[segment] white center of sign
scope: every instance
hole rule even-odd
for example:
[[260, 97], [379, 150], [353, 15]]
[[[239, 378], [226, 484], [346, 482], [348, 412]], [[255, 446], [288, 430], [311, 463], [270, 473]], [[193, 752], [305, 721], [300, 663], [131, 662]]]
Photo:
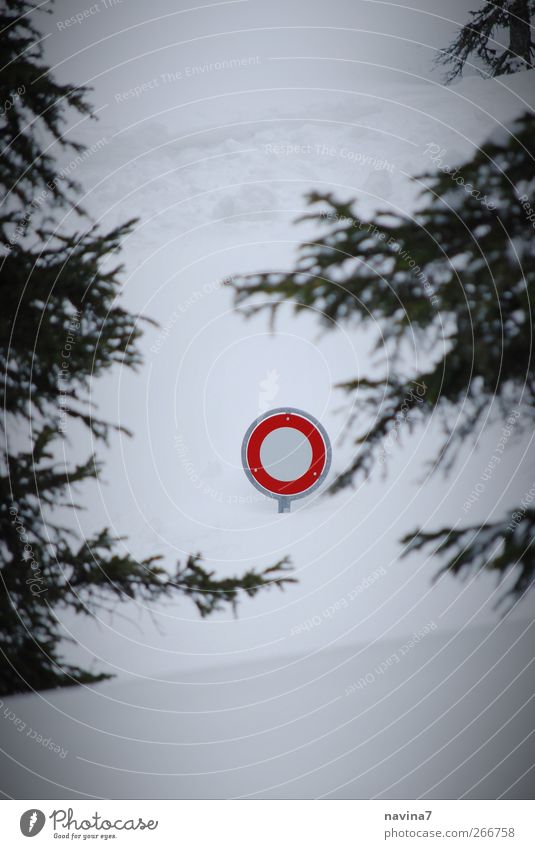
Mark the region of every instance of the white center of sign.
[[263, 467], [272, 477], [282, 481], [293, 481], [305, 474], [312, 462], [312, 451], [310, 443], [307, 437], [295, 428], [282, 427], [273, 431], [266, 436], [260, 448], [260, 457]]

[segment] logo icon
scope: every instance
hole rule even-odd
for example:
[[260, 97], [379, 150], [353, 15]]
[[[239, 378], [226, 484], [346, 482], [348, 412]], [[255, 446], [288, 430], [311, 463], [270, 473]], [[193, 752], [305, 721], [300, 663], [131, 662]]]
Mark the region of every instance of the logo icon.
[[23, 813], [20, 819], [20, 828], [23, 835], [27, 837], [32, 837], [38, 834], [44, 827], [46, 820], [45, 814], [41, 810], [35, 809], [29, 809]]

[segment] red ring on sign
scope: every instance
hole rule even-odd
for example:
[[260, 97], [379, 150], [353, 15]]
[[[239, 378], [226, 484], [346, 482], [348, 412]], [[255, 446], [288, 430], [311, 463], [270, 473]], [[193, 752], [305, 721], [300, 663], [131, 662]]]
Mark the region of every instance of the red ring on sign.
[[[247, 464], [251, 474], [260, 485], [269, 491], [278, 495], [297, 495], [312, 487], [317, 481], [325, 467], [326, 461], [326, 448], [324, 440], [318, 428], [311, 422], [302, 416], [289, 412], [276, 414], [261, 421], [250, 435], [246, 451]], [[261, 446], [265, 438], [273, 431], [282, 427], [296, 429], [305, 435], [309, 441], [312, 451], [312, 460], [308, 469], [300, 478], [290, 481], [285, 481], [272, 477], [262, 465], [260, 455]]]

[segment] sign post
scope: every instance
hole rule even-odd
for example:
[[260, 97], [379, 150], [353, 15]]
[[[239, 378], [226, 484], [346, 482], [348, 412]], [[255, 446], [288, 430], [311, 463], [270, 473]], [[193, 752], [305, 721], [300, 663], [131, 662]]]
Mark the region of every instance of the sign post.
[[255, 488], [267, 495], [278, 500], [278, 513], [290, 512], [291, 501], [309, 494], [315, 490], [326, 477], [330, 467], [332, 454], [329, 438], [324, 428], [315, 417], [297, 408], [284, 407], [268, 411], [254, 421], [247, 430], [242, 443], [242, 464], [246, 475]]

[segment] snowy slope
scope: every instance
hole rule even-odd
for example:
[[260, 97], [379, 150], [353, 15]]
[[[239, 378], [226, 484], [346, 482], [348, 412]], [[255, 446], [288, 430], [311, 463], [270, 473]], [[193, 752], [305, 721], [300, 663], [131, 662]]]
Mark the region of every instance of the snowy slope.
[[[463, 161], [491, 132], [508, 123], [534, 100], [535, 72], [489, 81], [474, 77], [448, 89], [428, 78], [430, 48], [407, 41], [393, 44], [359, 33], [360, 53], [346, 31], [331, 33], [325, 46], [319, 36], [266, 30], [238, 32], [229, 11], [223, 40], [184, 47], [170, 60], [141, 46], [135, 66], [123, 65], [120, 44], [111, 81], [83, 54], [101, 113], [100, 123], [84, 127], [88, 146], [105, 140], [76, 173], [87, 191], [86, 204], [105, 227], [139, 214], [140, 223], [124, 247], [126, 305], [161, 322], [143, 337], [146, 366], [136, 375], [118, 372], [94, 385], [99, 411], [135, 430], [134, 440], [116, 436], [106, 454], [104, 479], [83, 495], [89, 511], [75, 514], [81, 533], [109, 523], [138, 557], [161, 551], [171, 563], [197, 550], [220, 575], [290, 556], [300, 583], [283, 594], [273, 591], [241, 605], [238, 620], [227, 613], [202, 622], [184, 599], [146, 609], [126, 604], [126, 619], [102, 615], [98, 624], [64, 615], [63, 626], [80, 644], [66, 655], [119, 675], [114, 682], [95, 688], [5, 700], [27, 725], [69, 752], [55, 757], [22, 732], [6, 742], [17, 795], [30, 797], [361, 796], [412, 797], [528, 795], [534, 749], [523, 741], [529, 731], [529, 668], [533, 643], [524, 603], [503, 623], [493, 607], [504, 590], [487, 576], [431, 583], [439, 564], [420, 555], [401, 560], [398, 539], [418, 524], [434, 528], [461, 520], [460, 505], [479, 479], [496, 439], [496, 430], [482, 436], [477, 453], [467, 444], [450, 479], [421, 480], [438, 443], [438, 423], [411, 437], [404, 433], [387, 471], [332, 498], [301, 499], [286, 516], [249, 486], [240, 467], [240, 444], [246, 428], [265, 404], [301, 406], [322, 420], [334, 444], [333, 476], [351, 456], [351, 441], [342, 437], [350, 410], [334, 384], [367, 368], [370, 338], [349, 325], [321, 334], [315, 313], [295, 317], [286, 305], [272, 334], [265, 315], [246, 321], [233, 311], [231, 293], [220, 282], [231, 273], [289, 266], [297, 245], [312, 229], [290, 224], [304, 209], [303, 195], [313, 187], [358, 199], [362, 213], [382, 208], [413, 212], [420, 187], [409, 178], [431, 170], [428, 145], [439, 144], [449, 165]], [[476, 522], [515, 503], [532, 481], [521, 463], [523, 445], [509, 445], [509, 460], [469, 517]], [[120, 102], [115, 95], [189, 63], [258, 54], [262, 60], [243, 71], [198, 76], [180, 85], [157, 84], [152, 93]], [[92, 445], [73, 428], [69, 456], [85, 456]], [[292, 4], [275, 3], [273, 14], [288, 6], [288, 25], [302, 21]], [[408, 639], [427, 625], [432, 631], [403, 654]], [[327, 25], [330, 11], [314, 9], [309, 23]], [[405, 38], [412, 37], [412, 11], [402, 14]], [[370, 67], [374, 42], [381, 42], [380, 62]]]
[[[80, 689], [6, 700], [9, 708], [27, 724], [8, 744], [13, 795], [29, 798], [318, 798], [533, 798], [533, 750], [527, 738], [532, 732], [533, 627], [526, 623], [440, 635], [426, 622], [417, 635], [399, 642], [389, 641], [301, 657], [213, 669], [198, 673]], [[63, 748], [53, 755], [28, 734], [30, 727]], [[33, 773], [18, 764], [32, 764]]]

